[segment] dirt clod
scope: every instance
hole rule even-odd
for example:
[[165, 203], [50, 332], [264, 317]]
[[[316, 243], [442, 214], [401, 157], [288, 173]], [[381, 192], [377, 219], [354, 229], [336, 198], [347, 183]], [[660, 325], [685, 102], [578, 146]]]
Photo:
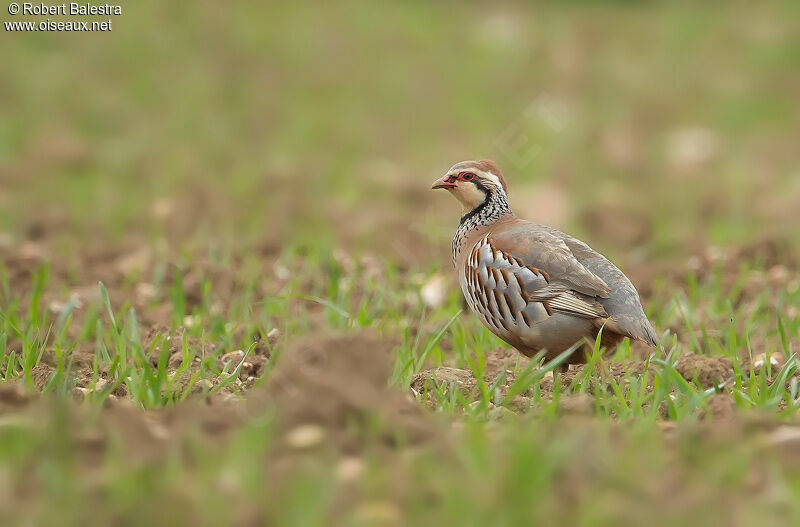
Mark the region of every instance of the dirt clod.
[[27, 406], [32, 400], [32, 398], [22, 387], [15, 383], [2, 383], [0, 386], [0, 414], [1, 414]]
[[561, 396], [559, 400], [559, 410], [562, 415], [585, 416], [589, 416], [593, 414], [595, 409], [595, 399], [591, 395], [584, 393], [575, 393]]
[[732, 396], [728, 394], [713, 394], [707, 401], [708, 409], [701, 412], [699, 418], [702, 420], [709, 418], [709, 417], [716, 421], [725, 421], [734, 419], [736, 415], [736, 403]]
[[31, 368], [31, 376], [34, 387], [37, 391], [41, 391], [46, 387], [53, 377], [55, 369], [51, 366], [43, 362]]
[[376, 428], [387, 444], [394, 444], [400, 436], [407, 442], [416, 443], [431, 438], [434, 427], [418, 406], [402, 392], [388, 388], [394, 342], [366, 331], [358, 333], [323, 335], [302, 339], [292, 344], [283, 354], [263, 389], [251, 393], [246, 404], [247, 410], [260, 415], [265, 405], [275, 410], [279, 429], [287, 433], [300, 427], [314, 426], [324, 431], [326, 445], [339, 446], [347, 451], [357, 450], [366, 440], [364, 425], [369, 422], [370, 433], [374, 435]]
[[438, 386], [445, 386], [447, 397], [450, 393], [450, 389], [456, 389], [468, 400], [474, 397], [477, 384], [477, 380], [474, 376], [471, 371], [467, 370], [449, 367], [441, 367], [431, 370], [426, 370], [419, 373], [414, 376], [411, 383], [411, 388], [417, 393], [426, 393]]
[[696, 381], [701, 387], [708, 388], [720, 385], [726, 382], [732, 378], [734, 374], [733, 363], [726, 357], [710, 357], [688, 353], [681, 356], [675, 366], [676, 370], [688, 381]]

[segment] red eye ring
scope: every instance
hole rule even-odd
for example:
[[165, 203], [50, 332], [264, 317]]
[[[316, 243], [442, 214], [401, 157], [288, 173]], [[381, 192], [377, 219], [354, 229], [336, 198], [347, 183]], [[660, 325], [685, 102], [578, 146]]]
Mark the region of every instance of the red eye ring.
[[475, 178], [475, 174], [470, 172], [465, 172], [461, 174], [460, 175], [460, 179], [464, 181], [470, 181], [474, 179]]

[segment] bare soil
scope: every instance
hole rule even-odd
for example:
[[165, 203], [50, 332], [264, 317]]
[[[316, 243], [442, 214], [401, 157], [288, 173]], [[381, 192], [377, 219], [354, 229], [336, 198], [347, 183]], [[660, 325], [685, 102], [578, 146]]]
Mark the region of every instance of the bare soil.
[[[374, 451], [376, 440], [384, 463], [396, 467], [398, 503], [413, 481], [399, 454], [409, 445], [437, 449], [446, 457], [448, 440], [457, 431], [425, 408], [435, 407], [433, 399], [415, 400], [430, 383], [445, 383], [448, 389], [457, 389], [469, 400], [477, 400], [477, 381], [472, 372], [450, 366], [424, 370], [414, 378], [409, 393], [388, 386], [397, 340], [368, 331], [338, 334], [322, 331], [323, 309], [310, 316], [314, 336], [282, 342], [280, 356], [274, 358], [275, 343], [260, 335], [251, 335], [252, 353], [228, 358], [231, 364], [246, 361], [236, 381], [211, 397], [207, 389], [195, 388], [187, 401], [168, 408], [143, 411], [130, 403], [123, 384], [117, 388], [102, 409], [78, 405], [69, 406], [69, 438], [78, 448], [89, 488], [101, 488], [105, 477], [99, 467], [112, 446], [122, 444], [132, 463], [158, 462], [199, 438], [224, 446], [242, 428], [267, 419], [274, 427], [276, 440], [265, 466], [279, 474], [288, 474], [313, 453], [339, 459], [344, 471]], [[183, 356], [183, 339], [199, 359], [222, 343], [202, 342], [183, 326], [173, 326], [173, 311], [166, 298], [152, 295], [152, 276], [157, 262], [168, 262], [164, 284], [181, 276], [189, 311], [204, 298], [202, 277], [209, 277], [216, 306], [223, 312], [243, 285], [231, 270], [245, 261], [236, 257], [228, 268], [200, 261], [188, 269], [170, 257], [167, 250], [136, 242], [114, 248], [89, 249], [69, 259], [53, 258], [57, 251], [47, 238], [48, 226], [41, 226], [25, 243], [0, 245], [10, 287], [19, 298], [28, 297], [32, 276], [43, 263], [49, 264], [49, 281], [42, 300], [56, 317], [72, 297], [80, 301], [70, 331], [78, 331], [86, 315], [85, 304], [98, 297], [97, 281], [105, 283], [115, 310], [128, 303], [136, 309], [146, 350], [154, 343], [151, 364], [166, 353], [169, 375], [174, 375]], [[683, 508], [699, 501], [683, 466], [675, 449], [682, 443], [700, 437], [705, 441], [727, 441], [734, 437], [760, 436], [767, 448], [798, 467], [796, 426], [738, 412], [730, 391], [724, 387], [710, 399], [696, 426], [677, 428], [664, 412], [661, 426], [668, 456], [676, 456], [675, 470], [648, 481], [645, 491], [665, 504]], [[738, 304], [753, 303], [765, 286], [796, 287], [786, 267], [787, 257], [780, 245], [766, 244], [723, 251], [705, 250], [683, 265], [667, 268], [642, 265], [624, 265], [646, 300], [659, 293], [647, 286], [658, 276], [678, 284], [690, 273], [701, 278], [719, 272], [726, 288], [739, 281], [742, 262], [759, 262], [767, 271], [752, 272], [733, 300]], [[598, 420], [593, 418], [596, 386], [588, 386], [588, 392], [559, 397], [559, 431], [586, 443], [585, 454], [571, 461], [568, 473], [559, 475], [554, 491], [563, 499], [577, 501], [595, 488], [598, 470], [593, 451]], [[58, 361], [56, 351], [48, 348], [32, 374], [34, 393], [15, 383], [0, 383], [0, 415], [41, 426], [48, 422], [53, 402], [36, 394], [49, 384]], [[686, 380], [706, 389], [726, 383], [734, 374], [729, 359], [684, 352], [675, 367]], [[504, 395], [514, 382], [517, 363], [524, 369], [530, 362], [511, 348], [498, 348], [487, 355], [484, 381]], [[92, 367], [94, 344], [85, 344], [73, 351], [72, 371], [78, 389], [95, 390]], [[647, 349], [634, 346], [634, 361], [606, 364], [612, 379], [622, 383], [629, 372], [642, 376]], [[530, 392], [518, 395], [492, 415], [499, 417], [534, 411]], [[278, 261], [278, 245], [267, 243], [256, 249], [265, 269], [272, 270]], [[747, 492], [762, 492], [769, 488], [765, 474], [752, 473]], [[274, 295], [281, 284], [280, 278], [262, 281], [256, 296]], [[340, 266], [380, 267], [342, 253], [337, 255]], [[542, 398], [553, 398], [554, 378], [546, 375], [537, 386]], [[558, 378], [564, 391], [583, 371], [575, 366]], [[684, 344], [693, 336], [681, 333], [683, 326], [676, 321], [671, 329]], [[753, 334], [752, 345], [757, 349], [767, 340], [767, 334]], [[180, 380], [187, 383], [200, 364], [195, 361]], [[628, 511], [638, 506], [617, 494], [621, 507]], [[22, 493], [33, 481], [14, 482], [16, 492]], [[632, 228], [624, 235], [633, 239], [644, 235]], [[342, 496], [342, 503], [358, 501], [355, 494]], [[226, 380], [220, 377], [211, 379], [211, 388]], [[100, 383], [107, 380], [108, 370], [100, 370]], [[257, 382], [269, 370], [265, 383]]]
[[[244, 264], [244, 258], [235, 255], [226, 267], [201, 260], [186, 268], [170, 255], [168, 248], [135, 241], [109, 246], [96, 246], [67, 258], [60, 257], [57, 239], [62, 219], [45, 215], [29, 226], [24, 241], [4, 240], [0, 250], [13, 295], [28, 299], [34, 273], [44, 265], [48, 267], [48, 281], [42, 301], [54, 317], [60, 315], [69, 301], [76, 302], [70, 333], [75, 334], [82, 326], [88, 301], [99, 299], [98, 281], [102, 281], [108, 290], [114, 310], [130, 304], [137, 312], [146, 350], [158, 339], [151, 358], [154, 366], [164, 350], [168, 355], [168, 371], [173, 376], [181, 362], [184, 334], [188, 345], [197, 358], [179, 381], [186, 384], [199, 367], [200, 358], [216, 350], [221, 343], [202, 342], [181, 326], [173, 327], [172, 307], [163, 292], [158, 297], [154, 294], [152, 280], [158, 262], [167, 262], [163, 283], [169, 284], [179, 277], [184, 288], [188, 313], [208, 295], [213, 298], [215, 309], [224, 312], [243, 285], [233, 270]], [[726, 249], [703, 248], [687, 261], [667, 269], [647, 264], [633, 264], [623, 266], [638, 285], [645, 302], [658, 293], [650, 288], [657, 275], [668, 283], [682, 283], [690, 273], [700, 280], [717, 272], [726, 290], [733, 289], [737, 292], [732, 301], [737, 305], [752, 305], [765, 287], [795, 288], [800, 285], [788, 270], [795, 260], [788, 245], [776, 242], [760, 242]], [[251, 335], [252, 352], [246, 357], [238, 353], [225, 356], [231, 364], [244, 363], [238, 377], [231, 386], [219, 391], [219, 396], [248, 392], [265, 372], [274, 346], [262, 334]], [[729, 359], [698, 354], [683, 354], [675, 367], [685, 378], [706, 389], [724, 383], [733, 377], [733, 367]], [[524, 369], [528, 360], [511, 349], [500, 348], [486, 357], [485, 381], [491, 385], [502, 377], [499, 389], [502, 395], [514, 381], [514, 367], [519, 361]], [[450, 385], [453, 381], [467, 397], [478, 381], [468, 372], [447, 368], [422, 371], [411, 384], [415, 392], [420, 393], [426, 380], [436, 378]], [[91, 342], [72, 351], [72, 370], [78, 388], [93, 390], [92, 362], [96, 351]], [[55, 350], [47, 349], [32, 374], [34, 387], [40, 391], [48, 384], [57, 365]], [[382, 271], [373, 257], [355, 258], [339, 250], [334, 257], [345, 272], [357, 265], [378, 276]], [[617, 379], [624, 377], [626, 370], [641, 373], [643, 360], [650, 351], [635, 343], [634, 352], [635, 360], [623, 366], [610, 363], [611, 375]], [[279, 245], [266, 241], [251, 248], [267, 270], [276, 269]], [[261, 281], [256, 297], [267, 297], [280, 291], [281, 279], [278, 272], [274, 279]], [[324, 307], [310, 304], [310, 324], [322, 326]], [[683, 344], [691, 341], [679, 319], [669, 328]], [[757, 332], [751, 336], [751, 347], [757, 351], [765, 347], [768, 335]], [[743, 265], [758, 266], [766, 271], [750, 270], [743, 287], [733, 287], [741, 278]], [[545, 377], [538, 387], [545, 398], [552, 393], [552, 377]], [[580, 370], [574, 368], [560, 379], [566, 385], [572, 382]], [[527, 409], [524, 393], [511, 406], [517, 410]], [[203, 277], [211, 279], [212, 291], [204, 291]], [[116, 397], [125, 397], [124, 385], [113, 392]], [[742, 350], [745, 369], [749, 369], [750, 357]], [[8, 345], [13, 349], [21, 344], [12, 338]], [[218, 385], [224, 379], [214, 378], [209, 387]], [[106, 380], [107, 371], [100, 370], [101, 383]], [[696, 307], [703, 317], [703, 306], [700, 302]], [[340, 373], [345, 377], [353, 378], [343, 369]], [[221, 361], [217, 365], [221, 371], [226, 365]], [[710, 319], [707, 324], [712, 328], [716, 321]], [[275, 327], [283, 321], [273, 320]]]

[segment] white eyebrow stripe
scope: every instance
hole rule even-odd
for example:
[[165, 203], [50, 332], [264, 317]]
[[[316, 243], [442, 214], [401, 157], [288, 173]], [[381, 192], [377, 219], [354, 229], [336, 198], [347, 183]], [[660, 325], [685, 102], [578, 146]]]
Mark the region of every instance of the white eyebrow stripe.
[[480, 171], [476, 171], [476, 175], [477, 174], [488, 179], [494, 183], [497, 187], [502, 187], [502, 185], [498, 177], [494, 174], [490, 172]]
[[488, 179], [498, 186], [503, 187], [499, 179], [494, 173], [488, 172], [475, 168], [465, 168], [463, 167], [456, 170], [451, 169], [451, 171], [446, 175], [451, 176], [457, 176], [462, 173], [467, 172], [471, 172], [481, 177]]

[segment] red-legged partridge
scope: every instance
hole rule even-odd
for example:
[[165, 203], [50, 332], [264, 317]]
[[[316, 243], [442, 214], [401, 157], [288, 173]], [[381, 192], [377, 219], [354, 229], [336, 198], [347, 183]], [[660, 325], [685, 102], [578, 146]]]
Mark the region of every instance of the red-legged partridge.
[[[601, 345], [613, 349], [625, 336], [656, 346], [658, 337], [643, 311], [637, 291], [626, 276], [608, 260], [584, 243], [555, 229], [517, 218], [509, 206], [506, 184], [500, 171], [492, 161], [484, 160], [459, 162], [433, 184], [432, 189], [446, 189], [462, 204], [464, 212], [453, 240], [453, 261], [463, 293], [469, 306], [489, 330], [528, 357], [544, 349], [549, 360], [582, 341], [593, 344], [602, 327]], [[579, 347], [561, 366], [586, 362], [586, 355]]]

